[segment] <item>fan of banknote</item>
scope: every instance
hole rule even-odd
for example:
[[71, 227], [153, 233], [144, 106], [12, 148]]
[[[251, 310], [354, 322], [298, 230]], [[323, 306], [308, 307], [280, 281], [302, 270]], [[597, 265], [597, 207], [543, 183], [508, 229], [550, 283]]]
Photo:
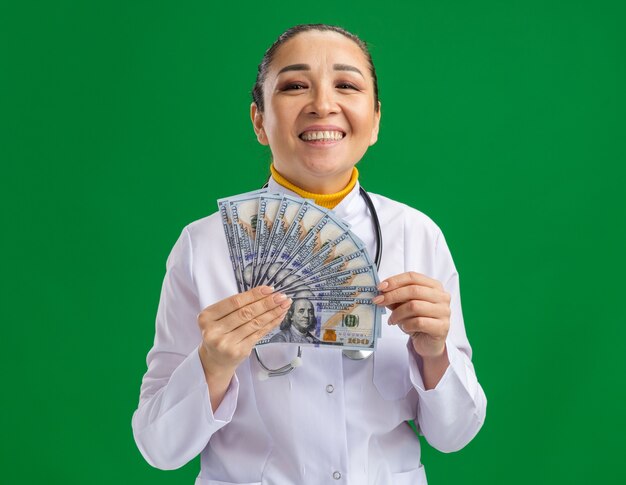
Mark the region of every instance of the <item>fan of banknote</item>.
[[320, 207], [310, 200], [260, 190], [218, 200], [218, 205], [239, 292], [261, 285], [268, 285], [292, 298], [292, 304], [282, 324], [264, 337], [257, 345], [284, 342], [322, 346], [337, 346], [343, 349], [374, 349], [380, 330], [382, 309], [373, 303], [379, 281], [376, 268], [361, 240], [351, 232], [348, 224], [341, 220], [330, 210]]

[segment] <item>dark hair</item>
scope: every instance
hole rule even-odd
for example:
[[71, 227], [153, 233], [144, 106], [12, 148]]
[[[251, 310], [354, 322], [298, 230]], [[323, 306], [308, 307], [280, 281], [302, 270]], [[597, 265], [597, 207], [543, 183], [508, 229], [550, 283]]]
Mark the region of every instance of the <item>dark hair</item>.
[[281, 34], [275, 42], [266, 51], [260, 64], [259, 63], [256, 81], [252, 91], [252, 99], [256, 104], [260, 113], [264, 111], [264, 97], [263, 85], [265, 81], [269, 67], [279, 47], [287, 41], [300, 33], [308, 31], [329, 31], [336, 32], [355, 42], [364, 54], [368, 62], [374, 86], [374, 92], [375, 110], [378, 111], [379, 107], [379, 100], [378, 85], [376, 73], [372, 58], [366, 43], [357, 36], [340, 27], [324, 24], [301, 24], [290, 28]]

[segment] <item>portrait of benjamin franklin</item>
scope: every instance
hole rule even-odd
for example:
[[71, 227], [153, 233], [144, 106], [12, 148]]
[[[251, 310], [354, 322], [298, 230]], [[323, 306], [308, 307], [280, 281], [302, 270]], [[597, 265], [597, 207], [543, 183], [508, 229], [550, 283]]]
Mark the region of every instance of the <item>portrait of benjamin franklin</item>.
[[319, 342], [318, 340], [312, 333], [316, 325], [316, 320], [314, 306], [308, 298], [296, 297], [293, 302], [280, 326], [280, 331], [270, 339], [270, 342], [311, 343]]

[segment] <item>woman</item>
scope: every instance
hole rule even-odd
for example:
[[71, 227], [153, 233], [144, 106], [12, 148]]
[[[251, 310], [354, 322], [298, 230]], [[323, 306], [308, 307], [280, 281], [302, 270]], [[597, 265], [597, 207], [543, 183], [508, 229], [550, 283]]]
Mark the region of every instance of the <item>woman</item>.
[[[287, 374], [261, 381], [256, 377], [262, 366], [252, 352], [255, 343], [282, 322], [292, 302], [266, 285], [238, 294], [218, 213], [186, 226], [169, 257], [158, 311], [155, 343], [148, 355], [148, 370], [143, 380], [139, 407], [133, 417], [133, 431], [137, 445], [148, 462], [161, 469], [179, 468], [200, 453], [202, 470], [196, 484], [316, 484], [321, 483], [380, 484], [426, 483], [419, 441], [405, 421], [414, 420], [430, 444], [445, 452], [461, 449], [476, 435], [485, 417], [486, 399], [474, 372], [461, 311], [458, 276], [442, 233], [430, 219], [418, 211], [384, 197], [371, 194], [385, 242], [379, 274], [381, 294], [374, 301], [388, 308], [376, 352], [370, 359], [348, 360], [338, 349], [302, 347], [302, 366]], [[259, 143], [269, 146], [273, 157], [269, 190], [309, 198], [335, 211], [365, 243], [371, 255], [377, 251], [372, 216], [359, 192], [356, 164], [377, 139], [381, 112], [375, 70], [364, 42], [340, 28], [323, 25], [303, 25], [287, 30], [268, 51], [260, 64], [251, 107], [251, 119]], [[279, 367], [294, 358], [293, 345], [268, 345], [258, 350], [267, 367]]]

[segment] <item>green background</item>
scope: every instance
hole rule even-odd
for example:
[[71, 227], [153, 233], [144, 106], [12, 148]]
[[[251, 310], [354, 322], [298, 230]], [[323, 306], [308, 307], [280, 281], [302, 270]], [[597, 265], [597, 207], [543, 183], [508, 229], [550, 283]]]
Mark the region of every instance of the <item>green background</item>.
[[488, 397], [487, 421], [478, 436], [461, 452], [444, 455], [426, 446], [423, 458], [431, 484], [623, 483], [626, 322], [623, 311], [626, 234], [624, 189], [626, 154], [626, 7], [623, 1], [448, 1], [313, 3], [102, 1], [59, 1], [2, 2], [0, 9], [0, 137], [2, 217], [2, 309], [0, 482], [9, 483], [98, 484], [122, 483], [191, 484], [200, 467], [197, 459], [176, 472], [151, 469], [136, 450], [130, 424], [154, 331], [154, 319], [167, 256], [184, 225], [215, 211], [217, 198], [259, 188], [268, 174], [268, 151], [256, 143], [249, 121], [249, 94], [262, 53], [284, 29], [296, 23], [324, 22], [342, 25], [369, 41], [379, 76], [383, 114], [379, 141], [359, 164], [363, 186], [407, 203], [430, 215], [444, 231], [460, 272], [465, 318], [478, 375]]

